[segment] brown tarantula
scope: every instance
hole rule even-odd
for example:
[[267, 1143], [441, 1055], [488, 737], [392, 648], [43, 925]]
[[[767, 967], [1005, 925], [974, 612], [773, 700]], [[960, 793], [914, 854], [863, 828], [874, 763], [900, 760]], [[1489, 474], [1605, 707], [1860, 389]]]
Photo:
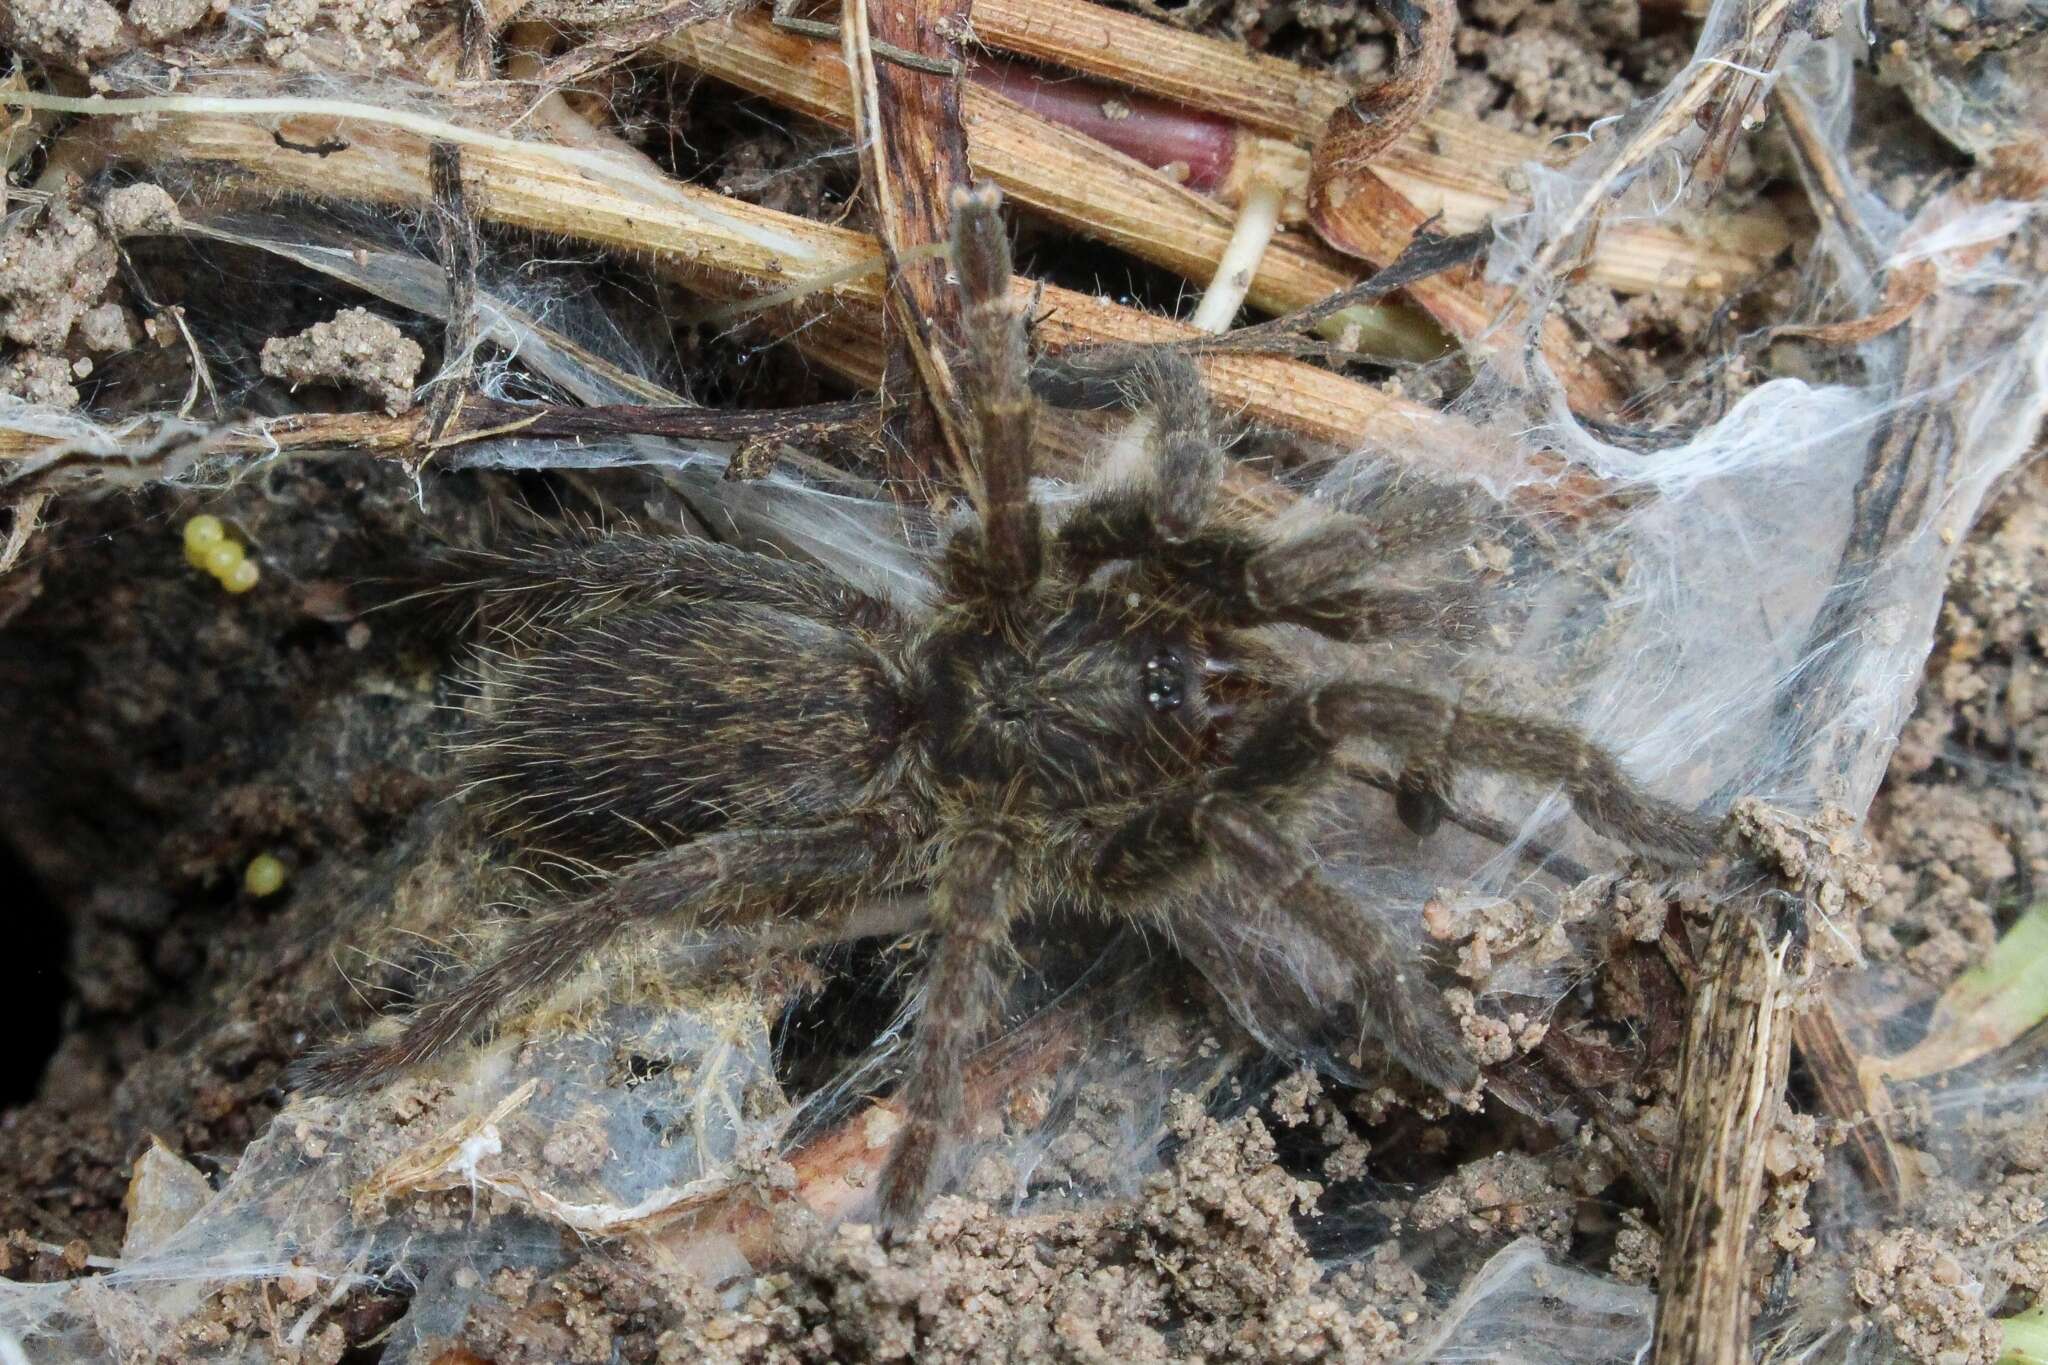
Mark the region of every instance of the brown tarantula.
[[1494, 769], [1561, 786], [1593, 827], [1637, 848], [1688, 857], [1708, 844], [1704, 821], [1639, 789], [1607, 754], [1569, 727], [1470, 709], [1409, 685], [1314, 672], [1292, 626], [1345, 642], [1441, 625], [1444, 597], [1387, 583], [1391, 569], [1466, 525], [1448, 499], [1380, 519], [1339, 513], [1282, 536], [1246, 523], [1216, 496], [1224, 462], [1192, 364], [1162, 361], [1143, 371], [1156, 422], [1137, 478], [1085, 496], [1052, 526], [1029, 492], [1034, 413], [1026, 329], [993, 190], [955, 193], [953, 254], [968, 341], [956, 367], [973, 458], [975, 516], [953, 531], [932, 563], [938, 605], [912, 615], [809, 565], [696, 540], [601, 536], [532, 557], [503, 559], [483, 589], [537, 607], [521, 626], [533, 645], [508, 654], [486, 685], [475, 776], [522, 838], [602, 850], [623, 865], [583, 895], [530, 919], [495, 959], [413, 1010], [396, 1036], [311, 1058], [302, 1077], [314, 1089], [358, 1088], [425, 1060], [569, 975], [624, 926], [653, 920], [768, 939], [792, 921], [828, 926], [887, 895], [927, 892], [930, 930], [923, 1005], [900, 1084], [906, 1122], [879, 1186], [879, 1215], [892, 1228], [916, 1217], [933, 1181], [936, 1151], [962, 1118], [964, 1070], [1002, 1001], [1013, 921], [1041, 914], [1123, 917], [1180, 937], [1192, 917], [1276, 909], [1290, 920], [1398, 1059], [1435, 1085], [1465, 1090], [1478, 1079], [1450, 1018], [1383, 928], [1324, 878], [1308, 839], [1317, 799], [1340, 777], [1340, 747], [1362, 739], [1396, 756], [1401, 817], [1422, 833], [1438, 819], [1455, 768]]

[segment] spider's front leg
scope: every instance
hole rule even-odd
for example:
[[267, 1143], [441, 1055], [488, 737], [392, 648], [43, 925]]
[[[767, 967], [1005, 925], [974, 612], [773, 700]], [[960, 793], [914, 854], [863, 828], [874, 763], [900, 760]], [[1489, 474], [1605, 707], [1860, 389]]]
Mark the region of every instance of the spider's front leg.
[[971, 489], [980, 524], [955, 535], [947, 547], [946, 572], [956, 595], [1005, 602], [1027, 595], [1039, 580], [1044, 564], [1039, 506], [1030, 495], [1037, 402], [1030, 389], [1026, 304], [1012, 293], [1012, 258], [1000, 215], [1001, 195], [992, 186], [954, 190], [951, 253], [961, 304], [967, 346], [959, 361], [960, 388], [972, 449]]
[[1135, 396], [1156, 415], [1142, 469], [1128, 481], [1097, 490], [1081, 501], [1059, 528], [1059, 546], [1069, 563], [1084, 574], [1113, 559], [1152, 565], [1165, 585], [1190, 600], [1194, 611], [1218, 625], [1246, 627], [1288, 622], [1343, 640], [1374, 638], [1433, 626], [1450, 637], [1466, 633], [1473, 621], [1469, 591], [1442, 583], [1393, 584], [1390, 563], [1441, 544], [1472, 524], [1467, 502], [1446, 489], [1435, 499], [1410, 495], [1390, 501], [1391, 516], [1383, 521], [1352, 513], [1335, 514], [1277, 537], [1221, 524], [1209, 515], [1224, 465], [1199, 371], [1185, 356], [1157, 355], [1131, 371]]
[[902, 1232], [914, 1224], [929, 1196], [943, 1145], [959, 1131], [965, 1109], [965, 1071], [976, 1047], [993, 1026], [1001, 1006], [1006, 973], [1002, 969], [1010, 949], [1009, 926], [1022, 904], [1015, 849], [1008, 837], [992, 831], [974, 831], [954, 843], [934, 884], [931, 900], [932, 957], [926, 969], [923, 1006], [911, 1040], [899, 1092], [904, 1124], [879, 1181], [878, 1217], [884, 1230]]
[[1108, 898], [1152, 898], [1167, 918], [1220, 943], [1228, 939], [1226, 926], [1203, 922], [1216, 905], [1269, 906], [1280, 911], [1338, 967], [1338, 977], [1370, 1031], [1415, 1075], [1451, 1093], [1469, 1091], [1478, 1083], [1478, 1068], [1461, 1046], [1458, 1026], [1423, 974], [1411, 948], [1399, 942], [1382, 921], [1335, 888], [1321, 875], [1313, 853], [1248, 798], [1223, 791], [1166, 800], [1132, 818], [1104, 843], [1091, 874], [1094, 886]]
[[317, 1093], [347, 1093], [385, 1082], [472, 1035], [506, 1011], [564, 982], [626, 925], [666, 918], [696, 930], [762, 927], [786, 914], [816, 911], [871, 895], [890, 882], [901, 845], [880, 821], [855, 819], [812, 828], [730, 830], [714, 833], [630, 865], [590, 894], [542, 914], [523, 925], [503, 951], [462, 982], [413, 1009], [396, 1037], [380, 1042], [362, 1042], [306, 1059], [294, 1070], [293, 1087]]

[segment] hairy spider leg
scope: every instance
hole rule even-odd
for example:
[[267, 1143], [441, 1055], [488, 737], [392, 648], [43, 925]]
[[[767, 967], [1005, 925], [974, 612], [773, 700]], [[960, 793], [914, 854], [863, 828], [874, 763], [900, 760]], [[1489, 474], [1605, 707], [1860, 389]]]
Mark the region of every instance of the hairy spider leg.
[[[1203, 914], [1216, 898], [1202, 891], [1221, 887], [1244, 909], [1269, 907], [1282, 913], [1347, 970], [1349, 994], [1367, 1028], [1417, 1076], [1451, 1092], [1469, 1090], [1478, 1082], [1478, 1067], [1460, 1046], [1458, 1025], [1413, 962], [1412, 947], [1399, 943], [1381, 920], [1325, 881], [1312, 850], [1287, 834], [1250, 799], [1225, 791], [1165, 800], [1131, 818], [1104, 843], [1091, 874], [1096, 889], [1108, 895], [1152, 895], [1169, 924]], [[1220, 926], [1206, 926], [1210, 938], [1220, 937]], [[1191, 877], [1210, 888], [1188, 886]]]
[[500, 953], [460, 983], [414, 1008], [396, 1038], [345, 1047], [305, 1060], [294, 1076], [295, 1087], [318, 1093], [354, 1092], [388, 1080], [473, 1035], [508, 1010], [564, 982], [627, 924], [672, 918], [695, 930], [768, 925], [793, 908], [854, 899], [875, 890], [876, 869], [894, 863], [898, 849], [875, 821], [847, 820], [805, 829], [726, 829], [626, 866], [591, 894], [537, 916], [523, 925]]
[[1458, 768], [1489, 770], [1561, 786], [1582, 819], [1593, 828], [1634, 848], [1680, 861], [1696, 860], [1714, 847], [1715, 825], [1681, 806], [1653, 795], [1627, 776], [1610, 754], [1569, 726], [1486, 709], [1470, 708], [1421, 689], [1382, 681], [1345, 678], [1294, 694], [1271, 712], [1239, 746], [1216, 781], [1219, 788], [1262, 799], [1296, 791], [1304, 781], [1330, 769], [1339, 747], [1349, 740], [1364, 739], [1400, 755], [1403, 786], [1442, 806]]
[[964, 1078], [974, 1052], [996, 1023], [1003, 997], [1011, 920], [1022, 909], [1016, 855], [1010, 839], [993, 831], [978, 829], [955, 842], [935, 880], [931, 898], [931, 925], [936, 946], [926, 970], [923, 1006], [913, 1031], [898, 1096], [905, 1122], [880, 1178], [878, 1212], [883, 1228], [900, 1231], [914, 1224], [930, 1192], [942, 1147], [960, 1128], [966, 1108]]
[[1157, 357], [1133, 366], [1134, 395], [1160, 413], [1148, 444], [1146, 468], [1135, 481], [1093, 491], [1060, 526], [1058, 542], [1069, 563], [1083, 575], [1109, 560], [1129, 559], [1151, 568], [1158, 583], [1171, 586], [1200, 620], [1223, 627], [1298, 624], [1340, 641], [1377, 638], [1431, 628], [1454, 638], [1468, 633], [1474, 619], [1470, 589], [1445, 583], [1416, 589], [1387, 583], [1389, 561], [1442, 541], [1461, 519], [1449, 514], [1439, 520], [1403, 504], [1392, 523], [1382, 527], [1366, 517], [1340, 512], [1292, 533], [1273, 537], [1215, 524], [1208, 515], [1224, 465], [1199, 373], [1189, 359]]
[[1000, 213], [1001, 194], [989, 185], [954, 190], [951, 252], [962, 308], [967, 350], [961, 360], [961, 395], [969, 422], [979, 526], [957, 533], [947, 547], [948, 576], [961, 596], [1013, 602], [1034, 590], [1043, 569], [1041, 512], [1030, 491], [1037, 403], [1030, 389], [1026, 303], [1013, 296], [1011, 256]]
[[441, 556], [445, 569], [461, 576], [432, 590], [439, 596], [469, 595], [492, 626], [516, 635], [534, 626], [570, 621], [620, 608], [675, 603], [747, 603], [859, 629], [878, 630], [901, 626], [896, 611], [882, 600], [862, 593], [828, 571], [801, 561], [743, 550], [698, 537], [661, 537], [618, 531], [499, 551], [459, 550]]

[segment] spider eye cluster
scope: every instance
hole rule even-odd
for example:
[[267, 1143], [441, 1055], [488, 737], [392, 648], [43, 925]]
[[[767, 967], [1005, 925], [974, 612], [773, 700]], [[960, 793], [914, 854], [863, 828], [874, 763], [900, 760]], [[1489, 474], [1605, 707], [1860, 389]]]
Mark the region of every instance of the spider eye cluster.
[[1166, 713], [1180, 708], [1185, 700], [1185, 680], [1182, 662], [1172, 651], [1161, 651], [1148, 658], [1144, 665], [1144, 689], [1145, 699], [1155, 712]]

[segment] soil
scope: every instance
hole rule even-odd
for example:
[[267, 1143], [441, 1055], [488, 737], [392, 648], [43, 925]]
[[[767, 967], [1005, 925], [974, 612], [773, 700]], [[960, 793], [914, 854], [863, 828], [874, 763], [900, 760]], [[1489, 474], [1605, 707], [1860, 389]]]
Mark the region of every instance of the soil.
[[[1072, 954], [1123, 964], [1135, 984], [1073, 1025], [1102, 1045], [1070, 1068], [1042, 1067], [988, 1106], [978, 1161], [913, 1234], [889, 1243], [863, 1223], [820, 1224], [793, 1196], [820, 1146], [735, 1151], [742, 1179], [718, 1208], [777, 1254], [707, 1273], [682, 1236], [569, 1236], [517, 1192], [424, 1178], [356, 1211], [364, 1226], [485, 1247], [431, 1286], [372, 1272], [346, 1283], [273, 1262], [193, 1303], [164, 1341], [140, 1332], [122, 1359], [436, 1362], [1391, 1361], [1426, 1346], [1470, 1273], [1523, 1238], [1564, 1264], [1655, 1288], [1687, 996], [1710, 905], [1631, 871], [1562, 898], [1433, 896], [1419, 920], [1470, 1051], [1503, 1079], [1494, 1096], [1450, 1104], [1365, 1048], [1340, 1074], [1280, 1066], [1169, 952], [1123, 939], [1028, 946], [1047, 983]], [[287, 1103], [286, 1067], [481, 951], [480, 907], [530, 902], [531, 884], [449, 799], [460, 631], [436, 611], [396, 605], [425, 551], [533, 528], [618, 521], [682, 531], [699, 520], [677, 486], [642, 470], [452, 471], [341, 455], [267, 465], [248, 476], [58, 499], [0, 588], [0, 842], [67, 939], [60, 1037], [0, 1122], [0, 1277], [31, 1284], [91, 1279], [167, 1240], [240, 1169], [340, 1161], [360, 1182], [457, 1131], [592, 1208], [628, 1151], [602, 1108], [510, 1117], [484, 1135], [461, 1082], [408, 1081], [358, 1108]], [[2031, 466], [2006, 484], [1959, 552], [1917, 707], [1866, 823], [1867, 859], [1844, 824], [1741, 817], [1740, 844], [1831, 915], [1822, 963], [1865, 962], [1846, 1000], [1880, 1046], [1908, 1040], [1941, 994], [2040, 896], [2048, 843], [2048, 474]], [[251, 411], [406, 407], [440, 359], [438, 328], [264, 259], [151, 237], [181, 212], [161, 188], [68, 178], [56, 167], [0, 236], [0, 396], [103, 415], [176, 408], [207, 385]], [[1995, 1067], [1934, 1091], [1896, 1135], [1920, 1179], [1902, 1207], [1880, 1207], [1802, 1070], [1770, 1142], [1755, 1258], [1767, 1331], [1855, 1320], [1886, 1351], [1938, 1365], [1997, 1360], [1998, 1318], [2048, 1292], [2048, 1125], [1999, 1093]], [[1601, 0], [1484, 0], [1468, 5], [1444, 101], [1503, 129], [1571, 133], [1667, 80], [1690, 50], [1674, 8]], [[422, 40], [415, 5], [278, 3], [255, 38], [197, 0], [24, 0], [0, 14], [0, 43], [55, 66], [90, 65], [188, 38], [295, 71], [387, 64]], [[1804, 247], [1728, 301], [1570, 285], [1561, 307], [1649, 399], [1631, 418], [1651, 427], [1703, 420], [1745, 393], [1775, 356], [1728, 333], [1730, 311], [1783, 316], [1809, 282]], [[843, 140], [808, 126], [764, 128], [757, 106], [630, 65], [606, 89], [641, 144], [724, 193], [815, 217], [858, 216]], [[778, 1112], [857, 1059], [902, 999], [900, 946], [887, 941], [805, 967], [737, 964], [722, 1038], [779, 1045], [780, 1066], [743, 1086], [742, 1118]], [[567, 277], [584, 298], [633, 302], [635, 348], [707, 403], [796, 404], [833, 392], [829, 381], [743, 332], [695, 326], [642, 262], [596, 262]], [[1365, 79], [1387, 69], [1392, 41], [1370, 6], [1291, 0], [1135, 1], [1155, 16]], [[265, 572], [261, 591], [235, 596], [181, 559], [182, 526], [199, 512], [219, 517]], [[591, 1026], [623, 1088], [711, 1093], [709, 1073]], [[1729, 164], [1724, 203], [1797, 202], [1783, 140], [1767, 130]], [[571, 1021], [677, 1000], [651, 957], [563, 1007]], [[1034, 271], [1094, 288], [1105, 257], [1027, 229]], [[1882, 177], [1901, 195], [1921, 193], [1957, 161], [1915, 141], [1925, 167]], [[844, 1103], [814, 1133], [884, 1133], [889, 1115]], [[1170, 306], [1179, 283], [1128, 269], [1131, 297]], [[283, 888], [257, 895], [245, 873], [265, 855], [285, 867]], [[559, 249], [500, 233], [491, 249], [527, 261]], [[1902, 97], [1875, 95], [1871, 119], [1911, 121]], [[641, 1139], [666, 1152], [687, 1128], [681, 1117]], [[1679, 381], [1711, 362], [1711, 394]]]
[[394, 324], [362, 308], [346, 309], [292, 337], [277, 337], [265, 343], [260, 356], [262, 374], [295, 387], [304, 384], [340, 384], [359, 389], [378, 402], [388, 414], [396, 415], [412, 407], [412, 389], [426, 354], [419, 345], [404, 335]]

